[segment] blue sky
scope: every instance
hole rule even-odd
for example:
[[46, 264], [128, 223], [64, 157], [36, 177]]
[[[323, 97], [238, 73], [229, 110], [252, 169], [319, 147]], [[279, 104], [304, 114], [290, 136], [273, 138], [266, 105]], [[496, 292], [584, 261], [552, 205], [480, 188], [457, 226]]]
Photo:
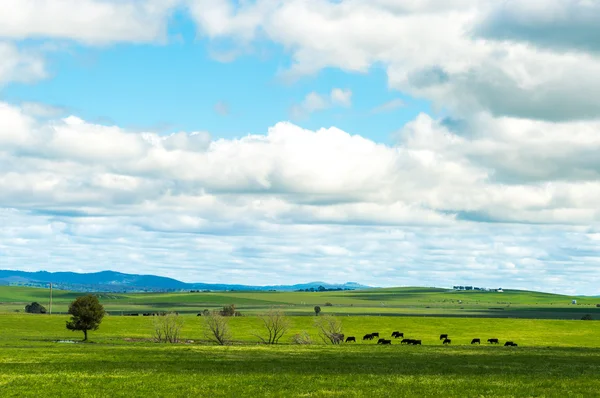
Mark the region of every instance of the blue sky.
[[92, 272], [107, 269], [169, 276], [185, 281], [260, 284], [283, 284], [319, 280], [330, 282], [352, 281], [377, 286], [448, 286], [465, 284], [599, 295], [600, 272], [600, 56], [593, 40], [600, 25], [600, 7], [594, 3], [562, 0], [496, 2], [488, 0], [409, 1], [365, 0], [262, 0], [238, 2], [226, 0], [37, 0], [11, 0], [0, 4], [0, 269]]
[[[35, 102], [56, 106], [89, 120], [141, 130], [158, 130], [164, 133], [183, 131], [208, 131], [216, 138], [233, 138], [251, 134], [264, 134], [267, 128], [280, 121], [292, 120], [309, 129], [336, 126], [352, 134], [360, 134], [382, 143], [391, 143], [393, 133], [421, 112], [430, 111], [430, 103], [425, 99], [416, 99], [388, 87], [385, 69], [376, 64], [364, 72], [347, 73], [336, 68], [328, 68], [309, 76], [290, 79], [282, 75], [292, 62], [282, 46], [263, 41], [250, 53], [226, 62], [213, 53], [227, 51], [227, 44], [215, 44], [197, 35], [194, 22], [181, 11], [171, 18], [166, 43], [132, 44], [124, 43], [113, 46], [91, 47], [69, 42], [60, 43], [56, 50], [49, 51], [47, 59], [50, 78], [33, 84], [11, 83], [3, 88], [3, 98], [14, 103]], [[296, 119], [291, 113], [291, 108], [311, 92], [326, 94], [336, 87], [352, 90], [353, 102], [351, 107], [332, 107]], [[403, 101], [404, 105], [387, 111], [373, 112], [377, 108], [391, 101]], [[34, 47], [45, 43], [39, 40], [22, 42], [22, 47]]]

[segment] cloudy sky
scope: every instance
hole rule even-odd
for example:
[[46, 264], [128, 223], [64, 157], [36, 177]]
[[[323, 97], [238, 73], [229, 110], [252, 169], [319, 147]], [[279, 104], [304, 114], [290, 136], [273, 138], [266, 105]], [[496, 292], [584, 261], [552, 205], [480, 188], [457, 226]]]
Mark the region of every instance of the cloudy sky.
[[330, 282], [352, 281], [375, 286], [449, 286], [460, 284], [600, 295], [600, 1], [586, 0], [31, 0], [0, 1], [0, 269], [92, 272], [104, 270], [165, 275], [185, 281], [257, 284], [281, 284], [320, 280]]

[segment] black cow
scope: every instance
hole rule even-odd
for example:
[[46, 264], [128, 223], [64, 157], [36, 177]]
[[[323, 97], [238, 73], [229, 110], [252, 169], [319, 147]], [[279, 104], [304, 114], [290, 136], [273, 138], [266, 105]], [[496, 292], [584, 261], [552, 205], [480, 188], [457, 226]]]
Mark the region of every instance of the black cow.
[[365, 334], [367, 335], [363, 336], [363, 341], [368, 340], [372, 340], [373, 338], [374, 337], [370, 334]]
[[494, 344], [499, 344], [499, 342], [497, 338], [491, 338], [487, 340], [489, 342], [487, 343]]
[[479, 338], [474, 338], [476, 339], [472, 339], [471, 344], [479, 344], [481, 343]]
[[378, 332], [375, 332], [370, 334], [374, 337], [380, 337]]
[[448, 339], [448, 334], [441, 334], [439, 339], [441, 340]]
[[411, 340], [413, 341], [409, 344], [416, 345], [421, 345], [421, 340]]
[[511, 341], [507, 341], [507, 343], [506, 341], [504, 345], [505, 347], [508, 346], [517, 346], [516, 344]]
[[401, 344], [412, 344], [412, 341], [414, 340], [405, 338], [401, 341]]
[[385, 339], [379, 339], [378, 343], [377, 344], [387, 345], [391, 345], [391, 340]]
[[401, 333], [399, 331], [395, 331], [393, 332], [392, 332], [391, 336], [393, 337], [397, 336], [395, 335]]
[[356, 340], [354, 336], [351, 336], [347, 337], [345, 341], [346, 343], [351, 342], [356, 342]]
[[451, 344], [451, 340], [446, 338], [447, 339], [444, 339], [443, 343], [444, 345], [449, 344]]
[[404, 333], [398, 332], [394, 332], [392, 335], [392, 337], [397, 338], [404, 337]]

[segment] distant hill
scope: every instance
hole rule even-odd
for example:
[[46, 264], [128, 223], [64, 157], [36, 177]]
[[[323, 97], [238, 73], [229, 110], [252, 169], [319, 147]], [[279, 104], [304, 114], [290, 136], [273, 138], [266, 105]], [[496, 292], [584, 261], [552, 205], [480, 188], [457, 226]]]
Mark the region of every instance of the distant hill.
[[237, 290], [244, 291], [290, 291], [310, 289], [317, 289], [321, 286], [326, 289], [339, 289], [346, 290], [365, 289], [370, 287], [351, 282], [342, 284], [330, 284], [322, 282], [314, 282], [292, 285], [255, 286], [222, 284], [192, 283], [186, 283], [175, 279], [152, 275], [146, 275], [128, 274], [111, 271], [105, 271], [94, 273], [52, 272], [43, 271], [35, 272], [0, 270], [0, 285], [16, 285], [21, 286], [44, 287], [51, 283], [58, 289], [86, 292], [86, 291], [101, 292], [179, 291], [186, 290], [202, 290], [225, 291]]

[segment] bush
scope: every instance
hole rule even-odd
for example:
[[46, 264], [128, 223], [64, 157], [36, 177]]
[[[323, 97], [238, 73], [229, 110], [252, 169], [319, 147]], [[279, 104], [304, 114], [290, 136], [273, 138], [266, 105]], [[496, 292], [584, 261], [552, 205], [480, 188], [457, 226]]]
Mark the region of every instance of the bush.
[[342, 342], [344, 337], [342, 329], [342, 322], [336, 318], [327, 314], [316, 319], [314, 325], [318, 332], [322, 340], [327, 344], [338, 344]]
[[334, 305], [332, 303], [328, 302], [326, 302], [325, 305], [327, 307], [331, 307]]
[[596, 307], [599, 308], [600, 308], [600, 304], [596, 304]]
[[204, 334], [206, 338], [220, 345], [226, 345], [230, 343], [231, 339], [231, 335], [229, 327], [229, 320], [218, 312], [212, 312], [207, 316], [203, 317], [204, 329]]
[[580, 319], [583, 320], [593, 320], [592, 316], [591, 314], [587, 314], [585, 315]]
[[318, 316], [321, 311], [321, 310], [320, 306], [316, 306], [314, 307], [315, 315]]
[[236, 311], [235, 306], [235, 304], [231, 304], [231, 305], [223, 307], [222, 311], [220, 311], [220, 315], [223, 316], [241, 316], [242, 314], [238, 311]]
[[26, 313], [39, 314], [44, 314], [47, 312], [45, 307], [40, 304], [37, 302], [32, 302], [32, 303], [25, 306], [25, 311]]
[[303, 331], [300, 333], [298, 333], [293, 336], [292, 336], [291, 340], [292, 344], [303, 345], [308, 345], [313, 344], [313, 342], [310, 336], [307, 331]]
[[180, 331], [183, 326], [184, 320], [175, 313], [169, 313], [164, 315], [158, 316], [153, 318], [154, 336], [155, 341], [167, 343], [179, 343]]

